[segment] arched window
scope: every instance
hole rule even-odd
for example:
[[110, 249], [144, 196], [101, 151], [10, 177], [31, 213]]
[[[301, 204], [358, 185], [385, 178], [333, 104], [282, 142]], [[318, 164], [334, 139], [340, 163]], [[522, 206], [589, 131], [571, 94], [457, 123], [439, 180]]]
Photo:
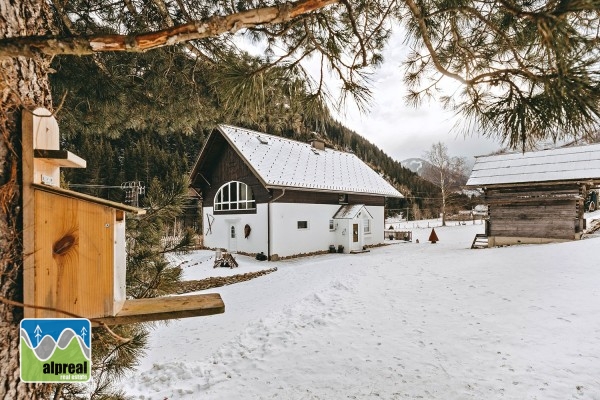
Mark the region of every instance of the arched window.
[[225, 184], [218, 190], [214, 200], [214, 211], [221, 211], [253, 210], [256, 209], [256, 203], [253, 192], [249, 186], [242, 182], [236, 181], [232, 181]]

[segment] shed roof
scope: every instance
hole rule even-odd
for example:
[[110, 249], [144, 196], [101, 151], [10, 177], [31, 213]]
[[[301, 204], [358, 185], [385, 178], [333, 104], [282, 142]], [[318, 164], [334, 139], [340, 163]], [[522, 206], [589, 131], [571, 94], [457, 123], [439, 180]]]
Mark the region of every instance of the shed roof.
[[317, 150], [309, 144], [234, 126], [224, 125], [219, 125], [218, 129], [233, 147], [268, 188], [292, 188], [350, 193], [372, 194], [390, 197], [404, 197], [381, 176], [359, 159], [356, 155], [327, 148], [323, 150]]
[[354, 204], [352, 205], [342, 205], [338, 210], [333, 217], [333, 219], [355, 219], [363, 209], [368, 214], [370, 218], [374, 218], [372, 216], [366, 208], [364, 204]]
[[477, 157], [476, 161], [466, 186], [475, 187], [523, 183], [554, 182], [587, 180], [600, 181], [600, 144], [584, 146], [567, 147], [548, 150]]

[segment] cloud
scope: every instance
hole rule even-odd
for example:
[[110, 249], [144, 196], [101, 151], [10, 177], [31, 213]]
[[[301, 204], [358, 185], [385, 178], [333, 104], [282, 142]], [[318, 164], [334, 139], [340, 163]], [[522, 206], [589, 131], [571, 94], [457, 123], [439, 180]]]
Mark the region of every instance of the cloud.
[[[403, 82], [403, 72], [402, 64], [408, 52], [408, 48], [403, 42], [402, 34], [399, 28], [392, 37], [384, 53], [384, 63], [373, 73], [371, 89], [374, 98], [368, 113], [361, 114], [355, 104], [348, 103], [344, 113], [336, 115], [336, 118], [347, 126], [378, 146], [393, 158], [399, 161], [413, 157], [420, 157], [435, 143], [440, 141], [446, 144], [451, 155], [469, 157], [491, 153], [502, 146], [496, 141], [481, 137], [462, 137], [454, 127], [457, 120], [453, 113], [443, 110], [440, 104], [435, 102], [425, 103], [416, 108], [407, 105], [404, 99], [407, 89]], [[446, 82], [447, 88], [452, 89], [454, 82]]]

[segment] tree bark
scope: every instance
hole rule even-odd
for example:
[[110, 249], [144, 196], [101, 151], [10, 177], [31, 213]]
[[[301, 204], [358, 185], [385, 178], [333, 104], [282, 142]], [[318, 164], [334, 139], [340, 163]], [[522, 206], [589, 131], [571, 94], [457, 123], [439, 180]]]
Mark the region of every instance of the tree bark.
[[49, 55], [90, 55], [97, 52], [139, 52], [199, 39], [217, 36], [227, 32], [234, 33], [243, 28], [248, 28], [266, 24], [276, 24], [292, 20], [294, 18], [339, 2], [339, 0], [300, 0], [295, 2], [285, 3], [276, 6], [253, 9], [224, 16], [212, 16], [208, 18], [183, 25], [173, 26], [159, 31], [132, 35], [101, 35], [82, 37], [25, 37], [5, 39], [0, 38], [0, 57], [21, 55], [29, 57], [41, 53]]
[[[47, 72], [50, 59], [39, 56], [28, 58], [21, 57], [0, 59], [0, 297], [21, 302], [23, 297], [22, 282], [23, 272], [21, 238], [22, 223], [21, 218], [20, 173], [21, 114], [25, 108], [31, 110], [38, 106], [51, 107], [51, 100]], [[38, 399], [47, 397], [52, 385], [44, 384], [26, 384], [20, 381], [19, 358], [19, 323], [23, 316], [23, 309], [0, 302], [0, 399]], [[4, 5], [0, 7], [0, 39], [29, 35], [43, 35], [52, 33], [47, 21], [51, 21], [46, 4], [43, 0], [31, 0], [9, 1], [4, 0]]]

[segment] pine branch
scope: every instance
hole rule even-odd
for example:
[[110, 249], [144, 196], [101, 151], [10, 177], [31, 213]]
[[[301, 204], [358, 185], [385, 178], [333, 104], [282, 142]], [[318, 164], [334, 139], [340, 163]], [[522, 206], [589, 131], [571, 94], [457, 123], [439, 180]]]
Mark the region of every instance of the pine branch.
[[243, 28], [249, 28], [267, 24], [277, 24], [292, 20], [298, 16], [315, 11], [339, 2], [339, 0], [300, 0], [295, 2], [285, 3], [275, 6], [258, 8], [239, 12], [224, 16], [215, 15], [205, 19], [186, 24], [171, 27], [157, 31], [134, 35], [120, 35], [116, 34], [67, 37], [15, 37], [0, 40], [0, 57], [15, 57], [19, 56], [32, 57], [40, 53], [48, 55], [89, 55], [99, 52], [139, 52], [205, 38], [213, 37], [226, 33], [234, 33]]

